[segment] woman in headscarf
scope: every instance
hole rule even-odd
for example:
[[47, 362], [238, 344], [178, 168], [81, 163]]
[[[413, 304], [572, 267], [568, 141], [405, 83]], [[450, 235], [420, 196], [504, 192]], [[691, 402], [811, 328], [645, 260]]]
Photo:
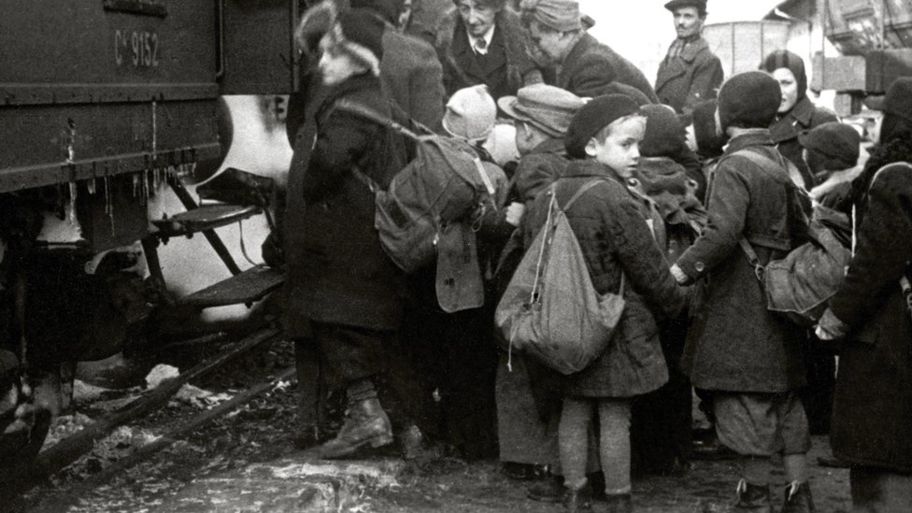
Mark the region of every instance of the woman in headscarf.
[[769, 73], [779, 82], [783, 94], [776, 119], [770, 127], [771, 135], [781, 154], [794, 164], [800, 173], [806, 190], [810, 190], [815, 184], [814, 179], [802, 157], [802, 148], [798, 140], [798, 134], [824, 123], [838, 120], [837, 116], [831, 111], [816, 106], [807, 95], [807, 77], [803, 60], [797, 54], [784, 50], [778, 50], [768, 54], [761, 65], [761, 69]]

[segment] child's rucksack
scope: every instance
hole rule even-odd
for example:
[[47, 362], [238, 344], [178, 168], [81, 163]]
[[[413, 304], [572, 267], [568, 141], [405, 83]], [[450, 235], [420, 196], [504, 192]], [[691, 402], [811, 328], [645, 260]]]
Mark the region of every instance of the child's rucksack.
[[[764, 288], [768, 310], [782, 314], [800, 326], [811, 326], [817, 322], [827, 306], [828, 301], [838, 290], [844, 280], [845, 269], [851, 258], [851, 252], [840, 243], [830, 229], [818, 222], [811, 222], [808, 231], [809, 241], [793, 249], [781, 259], [772, 260], [764, 266], [760, 264], [759, 258], [746, 238], [742, 238], [739, 243], [749, 262], [755, 268], [755, 274]], [[779, 165], [766, 157], [748, 150], [736, 153], [747, 158], [768, 173], [775, 173]], [[789, 198], [791, 209], [798, 208], [797, 198]]]
[[446, 226], [457, 221], [471, 222], [473, 214], [493, 203], [494, 188], [479, 156], [469, 143], [459, 139], [431, 134], [419, 135], [388, 118], [366, 107], [347, 100], [340, 100], [335, 107], [357, 115], [390, 128], [416, 142], [415, 156], [403, 169], [396, 173], [385, 191], [364, 174], [356, 170], [355, 175], [370, 187], [376, 197], [375, 223], [382, 246], [393, 262], [406, 273], [412, 273], [434, 262], [437, 255], [437, 243]]
[[551, 186], [547, 220], [524, 255], [498, 305], [495, 314], [495, 322], [507, 342], [511, 360], [513, 347], [524, 350], [548, 366], [566, 375], [581, 371], [605, 351], [623, 311], [625, 302], [623, 298], [624, 279], [623, 274], [619, 293], [600, 296], [595, 290], [579, 243], [564, 213], [585, 193], [603, 180], [595, 179], [584, 184], [562, 208], [558, 206], [555, 193], [556, 185]]

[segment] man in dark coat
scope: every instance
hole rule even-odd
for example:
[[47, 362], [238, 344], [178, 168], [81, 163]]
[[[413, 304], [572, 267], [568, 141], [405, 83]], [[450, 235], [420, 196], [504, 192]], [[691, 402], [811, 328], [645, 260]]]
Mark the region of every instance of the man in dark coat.
[[837, 346], [840, 358], [834, 401], [831, 442], [835, 456], [851, 465], [850, 478], [853, 511], [880, 512], [908, 511], [912, 502], [912, 322], [904, 294], [912, 255], [912, 141], [912, 78], [900, 78], [888, 89], [884, 104], [884, 117], [879, 141], [859, 178], [854, 183], [854, 203], [859, 216], [856, 248], [842, 287], [832, 299], [818, 326], [817, 335], [821, 340], [846, 339]]
[[558, 69], [553, 85], [569, 91], [581, 97], [594, 97], [606, 94], [618, 93], [617, 89], [609, 87], [614, 81], [636, 88], [652, 102], [657, 103], [658, 98], [650, 83], [638, 68], [607, 46], [602, 44], [583, 30], [578, 2], [574, 0], [528, 0], [523, 2], [523, 18], [529, 27], [531, 38], [544, 60]]
[[664, 7], [673, 13], [678, 38], [671, 45], [665, 58], [659, 65], [655, 87], [656, 93], [662, 103], [672, 106], [678, 113], [689, 113], [698, 102], [716, 97], [717, 91], [722, 83], [724, 75], [720, 59], [710, 51], [707, 41], [702, 38], [701, 33], [707, 14], [705, 0], [671, 0]]
[[378, 402], [374, 381], [382, 370], [384, 345], [392, 338], [400, 322], [402, 306], [402, 275], [382, 250], [373, 222], [374, 202], [372, 191], [352, 172], [356, 168], [379, 184], [386, 184], [399, 166], [389, 132], [383, 127], [338, 109], [340, 99], [361, 104], [389, 117], [389, 106], [379, 79], [384, 23], [370, 12], [357, 9], [339, 15], [335, 26], [320, 41], [319, 72], [326, 90], [312, 117], [305, 117], [296, 135], [290, 174], [284, 226], [285, 253], [288, 271], [286, 290], [286, 326], [290, 337], [309, 340], [317, 349], [330, 382], [344, 386], [348, 397], [348, 413], [338, 436], [318, 449], [321, 458], [342, 457], [368, 445], [376, 447], [393, 441], [389, 420]]
[[506, 0], [453, 0], [456, 8], [442, 19], [437, 28], [436, 49], [444, 71], [444, 85], [448, 96], [463, 88], [479, 84], [487, 84], [489, 93], [495, 100], [507, 95], [514, 95], [520, 87], [542, 81], [541, 74], [529, 56], [529, 42], [517, 15], [505, 7]]
[[443, 71], [435, 51], [431, 45], [420, 39], [404, 34], [395, 26], [402, 11], [403, 0], [351, 0], [351, 7], [368, 9], [377, 13], [386, 22], [386, 29], [383, 36], [383, 57], [380, 67], [380, 77], [385, 93], [396, 102], [410, 118], [432, 129], [437, 129], [443, 116], [445, 100], [442, 78]]
[[788, 485], [785, 512], [808, 511], [811, 499], [806, 466], [806, 454], [810, 447], [807, 419], [795, 391], [806, 382], [800, 348], [803, 334], [783, 318], [768, 312], [762, 286], [742, 244], [757, 254], [760, 266], [784, 255], [806, 239], [807, 221], [801, 211], [796, 190], [766, 128], [776, 115], [781, 96], [777, 82], [763, 72], [735, 74], [720, 90], [718, 111], [721, 128], [732, 137], [711, 182], [707, 207], [710, 219], [703, 233], [677, 261], [671, 271], [681, 284], [707, 277], [700, 285], [681, 365], [695, 387], [712, 391], [717, 433], [721, 442], [744, 458], [736, 511], [770, 511], [769, 460], [773, 454], [782, 454]]
[[771, 135], [781, 154], [796, 166], [801, 175], [806, 191], [812, 188], [817, 184], [802, 157], [802, 149], [797, 136], [802, 132], [827, 122], [838, 121], [837, 115], [830, 111], [816, 106], [807, 95], [807, 78], [803, 60], [797, 54], [784, 50], [778, 50], [768, 55], [763, 61], [761, 69], [771, 74], [779, 82], [781, 90], [781, 101], [776, 118], [770, 126]]

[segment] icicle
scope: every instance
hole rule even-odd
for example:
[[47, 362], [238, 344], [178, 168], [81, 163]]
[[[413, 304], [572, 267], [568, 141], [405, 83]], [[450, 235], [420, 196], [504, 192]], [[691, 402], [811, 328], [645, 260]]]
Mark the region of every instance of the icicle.
[[138, 174], [133, 174], [132, 177], [132, 185], [133, 195], [132, 193], [133, 198], [137, 198], [139, 195], [140, 189], [140, 185], [139, 180], [140, 178]]
[[149, 189], [148, 170], [144, 170], [142, 173], [142, 193], [141, 204], [146, 205], [148, 201], [149, 195]]
[[77, 183], [72, 181], [68, 183], [70, 199], [66, 207], [66, 220], [72, 225], [77, 225], [76, 212], [76, 202], [78, 194], [78, 188]]
[[87, 190], [89, 194], [94, 196], [96, 193], [96, 182], [95, 178], [92, 178], [87, 181]]
[[113, 204], [109, 181], [109, 176], [105, 175], [103, 179], [105, 202], [104, 212], [108, 218], [112, 237], [116, 235]]

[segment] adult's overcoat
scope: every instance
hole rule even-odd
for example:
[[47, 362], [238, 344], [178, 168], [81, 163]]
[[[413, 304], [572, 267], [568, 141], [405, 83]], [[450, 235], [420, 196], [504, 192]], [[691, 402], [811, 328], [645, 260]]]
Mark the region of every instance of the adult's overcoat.
[[809, 190], [816, 184], [802, 156], [802, 148], [798, 140], [798, 134], [827, 122], [838, 121], [838, 117], [832, 112], [824, 108], [816, 107], [810, 99], [805, 96], [796, 102], [795, 106], [787, 113], [778, 118], [770, 127], [770, 131], [773, 142], [777, 145], [780, 153], [792, 162], [797, 167], [805, 181], [805, 188]]
[[380, 67], [380, 75], [384, 88], [384, 92], [398, 104], [411, 118], [432, 129], [437, 129], [443, 116], [445, 100], [442, 77], [443, 71], [434, 49], [430, 44], [420, 39], [399, 32], [388, 26], [384, 33], [382, 43], [384, 51]]
[[[594, 161], [573, 161], [556, 184], [556, 196], [559, 205], [563, 205], [585, 184], [594, 179], [603, 181], [579, 198], [566, 213], [567, 219], [581, 247], [594, 287], [598, 293], [619, 292], [622, 271], [626, 277], [624, 292], [626, 304], [620, 323], [605, 352], [584, 370], [565, 378], [566, 393], [576, 396], [625, 398], [643, 394], [657, 389], [669, 379], [658, 335], [658, 325], [653, 312], [673, 316], [682, 311], [686, 302], [685, 296], [670, 274], [668, 264], [646, 221], [648, 213], [642, 199], [629, 191], [610, 169]], [[521, 224], [526, 248], [531, 244], [540, 227], [545, 224], [550, 196], [547, 191], [539, 195]]]
[[689, 375], [694, 386], [701, 389], [741, 392], [779, 393], [797, 389], [805, 383], [805, 372], [799, 349], [805, 333], [789, 321], [768, 311], [762, 287], [739, 244], [742, 237], [748, 240], [763, 264], [783, 256], [806, 239], [807, 222], [794, 199], [788, 198], [797, 194], [783, 165], [773, 175], [737, 152], [752, 151], [776, 161], [780, 158], [766, 129], [740, 134], [731, 140], [713, 175], [707, 205], [709, 219], [703, 233], [676, 263], [689, 277], [700, 280], [681, 368]]
[[710, 50], [708, 44], [703, 38], [699, 38], [687, 44], [678, 57], [666, 57], [659, 65], [655, 86], [656, 93], [661, 103], [669, 105], [679, 113], [691, 111], [696, 103], [716, 97], [724, 77], [721, 61]]
[[581, 97], [595, 97], [612, 91], [604, 89], [613, 82], [619, 82], [633, 87], [639, 90], [653, 103], [658, 103], [658, 98], [651, 84], [637, 67], [606, 45], [600, 43], [591, 35], [584, 33], [568, 54], [561, 65], [556, 77], [556, 86], [569, 91]]
[[326, 91], [321, 103], [308, 105], [315, 109], [312, 115], [305, 115], [296, 134], [289, 178], [283, 228], [283, 239], [287, 269], [286, 292], [286, 328], [292, 337], [310, 335], [308, 320], [381, 330], [391, 330], [398, 327], [401, 315], [403, 292], [401, 273], [383, 252], [374, 225], [374, 198], [372, 192], [351, 172], [355, 166], [379, 184], [386, 184], [400, 166], [390, 131], [361, 118], [334, 108], [337, 101], [344, 98], [390, 116], [389, 105], [378, 78], [364, 74], [353, 77]]
[[851, 328], [848, 340], [839, 346], [839, 368], [834, 398], [831, 444], [837, 457], [851, 464], [883, 468], [902, 473], [912, 473], [912, 323], [898, 282], [912, 260], [912, 168], [905, 164], [891, 164], [884, 167], [870, 189], [860, 220], [855, 255], [849, 266], [844, 284], [830, 302], [833, 313]]
[[485, 60], [477, 60], [468, 38], [465, 25], [455, 8], [443, 17], [438, 25], [435, 47], [443, 67], [444, 86], [448, 97], [462, 88], [480, 84], [486, 84], [492, 97], [496, 99], [508, 95], [515, 95], [518, 89], [524, 86], [542, 82], [541, 73], [529, 56], [530, 41], [521, 25], [518, 15], [509, 9], [504, 8], [495, 18], [495, 30]]

